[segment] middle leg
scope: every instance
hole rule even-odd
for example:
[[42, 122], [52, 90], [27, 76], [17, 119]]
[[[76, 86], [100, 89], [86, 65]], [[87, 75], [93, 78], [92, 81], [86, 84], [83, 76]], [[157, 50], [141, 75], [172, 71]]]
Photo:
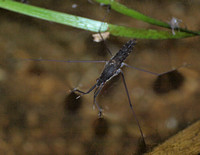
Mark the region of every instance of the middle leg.
[[99, 112], [99, 115], [101, 118], [102, 114], [102, 109], [98, 104], [96, 101], [96, 97], [98, 96], [104, 85], [103, 84], [98, 87], [96, 89], [94, 93], [94, 103], [96, 106]]

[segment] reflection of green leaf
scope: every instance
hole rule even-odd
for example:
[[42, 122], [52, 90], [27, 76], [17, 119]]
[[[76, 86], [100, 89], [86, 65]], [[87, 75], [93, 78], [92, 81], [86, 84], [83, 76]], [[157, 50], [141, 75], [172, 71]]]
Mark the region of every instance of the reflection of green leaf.
[[[98, 32], [100, 27], [102, 32], [108, 31], [109, 32], [113, 35], [133, 38], [148, 39], [171, 39], [189, 37], [197, 35], [196, 33], [176, 32], [176, 35], [172, 35], [171, 31], [167, 32], [168, 31], [160, 31], [149, 29], [143, 29], [133, 28], [122, 26], [115, 25], [106, 23], [102, 24], [102, 22], [82, 17], [54, 11], [25, 4], [9, 0], [0, 0], [0, 8], [2, 8], [15, 12], [34, 17], [41, 19], [50, 21], [82, 29], [94, 32]], [[156, 20], [152, 18], [152, 22], [156, 21]], [[103, 1], [111, 1], [109, 0], [102, 0]], [[145, 19], [148, 19], [147, 15]], [[100, 0], [96, 0], [96, 1], [100, 1]], [[140, 17], [139, 15], [138, 20]], [[135, 13], [138, 14], [138, 12]]]

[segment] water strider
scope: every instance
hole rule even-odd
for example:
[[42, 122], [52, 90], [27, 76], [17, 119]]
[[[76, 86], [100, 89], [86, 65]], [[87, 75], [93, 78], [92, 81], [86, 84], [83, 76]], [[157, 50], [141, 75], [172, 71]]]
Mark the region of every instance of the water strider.
[[[94, 85], [87, 91], [85, 92], [81, 90], [75, 88], [74, 90], [73, 88], [73, 92], [77, 92], [81, 94], [76, 98], [82, 97], [80, 96], [88, 94], [91, 92], [95, 89], [93, 99], [93, 103], [97, 108], [99, 112], [99, 115], [101, 118], [102, 114], [102, 110], [101, 108], [96, 101], [96, 99], [99, 94], [106, 83], [114, 77], [120, 74], [122, 78], [125, 89], [128, 99], [129, 104], [132, 112], [136, 121], [141, 135], [144, 146], [146, 146], [143, 132], [139, 122], [134, 111], [131, 101], [124, 75], [122, 69], [123, 65], [124, 66], [134, 69], [152, 74], [157, 76], [160, 77], [163, 75], [170, 73], [176, 70], [177, 70], [177, 68], [166, 72], [160, 73], [161, 74], [152, 72], [142, 69], [131, 66], [125, 63], [124, 62], [129, 55], [133, 50], [133, 49], [136, 44], [136, 40], [134, 39], [132, 39], [123, 45], [123, 46], [114, 56], [113, 55], [109, 61], [101, 60], [103, 61], [89, 60], [59, 60], [39, 59], [26, 59], [24, 60], [43, 61], [63, 62], [72, 63], [106, 63], [101, 74]], [[178, 68], [183, 67], [186, 65], [183, 65]], [[111, 51], [109, 52], [112, 55]]]
[[[94, 100], [93, 102], [96, 106], [99, 112], [99, 115], [101, 118], [102, 114], [102, 110], [101, 108], [96, 101], [96, 99], [99, 94], [106, 83], [114, 77], [118, 75], [119, 74], [121, 74], [123, 82], [128, 99], [128, 101], [135, 119], [139, 128], [141, 134], [142, 140], [144, 143], [145, 144], [144, 136], [139, 122], [133, 109], [133, 108], [128, 90], [124, 75], [122, 70], [120, 69], [124, 66], [125, 66], [133, 68], [135, 67], [130, 66], [124, 62], [128, 56], [133, 50], [134, 45], [135, 47], [136, 41], [135, 39], [132, 39], [123, 45], [123, 47], [108, 61], [89, 61], [91, 60], [82, 61], [74, 60], [76, 61], [71, 60], [67, 61], [63, 60], [58, 60], [38, 59], [26, 59], [24, 60], [43, 61], [49, 61], [66, 62], [70, 63], [85, 62], [89, 62], [93, 63], [104, 62], [106, 63], [103, 70], [101, 74], [94, 85], [86, 92], [80, 90], [75, 88], [73, 91], [82, 94], [77, 97], [78, 98], [83, 95], [88, 94], [93, 90], [95, 89], [94, 94]], [[147, 72], [158, 75], [155, 73], [151, 73], [153, 72], [145, 71]], [[109, 53], [112, 55], [112, 54], [110, 51]], [[139, 68], [134, 68], [137, 69]], [[146, 70], [141, 70], [144, 71]]]
[[[101, 74], [94, 85], [87, 91], [85, 92], [76, 88], [72, 90], [74, 91], [72, 92], [77, 92], [80, 94], [77, 98], [82, 97], [80, 96], [88, 94], [94, 90], [93, 103], [97, 108], [99, 112], [99, 115], [101, 118], [102, 114], [102, 109], [96, 101], [96, 99], [99, 94], [106, 83], [114, 77], [120, 74], [122, 78], [125, 90], [128, 98], [128, 102], [130, 106], [132, 112], [136, 121], [141, 135], [142, 141], [144, 146], [146, 146], [143, 132], [139, 122], [134, 111], [131, 101], [128, 89], [122, 69], [123, 65], [124, 66], [142, 71], [158, 76], [171, 72], [172, 71], [168, 71], [160, 74], [148, 71], [131, 66], [125, 63], [124, 62], [129, 55], [133, 50], [133, 49], [136, 44], [136, 39], [132, 39], [123, 45], [123, 47], [113, 56], [110, 50], [106, 47], [108, 51], [108, 53], [112, 56], [110, 60], [106, 61], [84, 60], [67, 60], [69, 61], [62, 60], [58, 60], [38, 59], [27, 59], [25, 60], [44, 61], [52, 61], [74, 63], [106, 63]], [[103, 37], [100, 32], [101, 32], [101, 27], [100, 25], [99, 34], [100, 36], [102, 41], [105, 42]], [[104, 21], [106, 17], [102, 20]]]

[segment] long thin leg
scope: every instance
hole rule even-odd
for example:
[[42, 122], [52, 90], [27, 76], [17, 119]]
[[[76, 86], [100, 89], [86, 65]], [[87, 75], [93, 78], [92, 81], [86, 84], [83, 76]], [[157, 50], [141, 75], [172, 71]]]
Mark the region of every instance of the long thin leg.
[[82, 94], [78, 96], [77, 99], [81, 97], [82, 95], [89, 94], [95, 87], [96, 89], [96, 84], [94, 85], [86, 92], [84, 92], [75, 88], [73, 91], [73, 92], [77, 92]]
[[145, 139], [144, 141], [144, 136], [139, 122], [136, 116], [136, 113], [134, 111], [130, 98], [128, 90], [125, 79], [123, 72], [121, 70], [122, 80], [123, 78], [123, 83], [125, 88], [129, 103], [131, 109], [135, 119], [139, 128], [142, 139], [143, 142], [146, 147]]
[[32, 59], [23, 59], [21, 60], [28, 61], [46, 61], [55, 62], [59, 62], [74, 63], [105, 63], [108, 61], [104, 60], [58, 60], [44, 59], [34, 59], [30, 58]]
[[101, 118], [102, 114], [102, 110], [96, 101], [96, 97], [98, 96], [104, 85], [103, 84], [98, 87], [97, 88], [94, 93], [94, 103], [98, 109], [99, 111], [99, 115]]
[[162, 74], [166, 74], [173, 71], [181, 68], [184, 67], [188, 66], [190, 64], [184, 64], [174, 69], [172, 69], [168, 71], [160, 73], [157, 73], [149, 71], [143, 69], [128, 65], [129, 64], [123, 63], [123, 65], [128, 67], [134, 69], [144, 72], [159, 76], [164, 75]]
[[153, 72], [149, 71], [139, 68], [132, 66], [129, 65], [125, 63], [123, 63], [124, 66], [134, 69], [144, 72], [149, 73], [155, 75], [159, 76], [158, 75], [160, 74]]

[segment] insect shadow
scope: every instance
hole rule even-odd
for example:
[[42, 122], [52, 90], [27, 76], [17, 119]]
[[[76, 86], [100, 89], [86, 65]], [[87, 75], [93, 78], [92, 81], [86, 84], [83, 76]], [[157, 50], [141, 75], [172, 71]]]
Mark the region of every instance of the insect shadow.
[[109, 124], [107, 120], [105, 118], [99, 117], [101, 118], [96, 119], [93, 124], [94, 130], [94, 132], [95, 136], [100, 137], [101, 137], [101, 138], [106, 136], [108, 133], [109, 128]]
[[168, 73], [158, 76], [156, 80], [154, 81], [153, 85], [153, 89], [156, 94], [160, 95], [165, 94], [173, 90], [176, 90], [180, 88], [183, 84], [184, 80], [184, 76], [180, 73], [179, 73], [177, 69], [175, 70], [169, 71]]
[[66, 111], [67, 112], [75, 113], [81, 108], [82, 104], [82, 100], [81, 98], [77, 99], [76, 99], [78, 96], [76, 93], [72, 92], [70, 94], [65, 97], [64, 104], [65, 102], [64, 108]]

